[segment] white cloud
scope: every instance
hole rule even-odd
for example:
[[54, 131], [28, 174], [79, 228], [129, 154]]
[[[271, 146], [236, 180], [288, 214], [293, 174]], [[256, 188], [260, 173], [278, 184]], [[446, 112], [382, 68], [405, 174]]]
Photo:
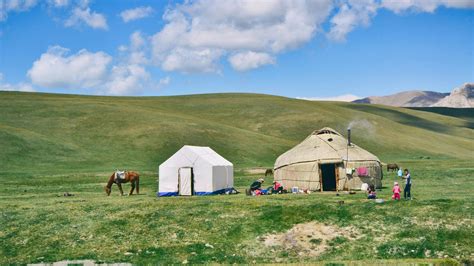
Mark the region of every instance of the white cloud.
[[443, 6], [450, 8], [474, 8], [474, 1], [470, 0], [382, 0], [381, 6], [392, 11], [396, 13], [400, 13], [405, 11], [410, 10], [421, 12], [434, 12], [438, 7]]
[[38, 1], [36, 0], [0, 0], [0, 21], [4, 21], [7, 19], [9, 11], [10, 12], [24, 12], [29, 10], [35, 6], [37, 5]]
[[91, 12], [90, 7], [84, 8], [77, 7], [74, 8], [71, 16], [65, 22], [65, 27], [69, 27], [81, 25], [83, 23], [95, 29], [100, 29], [107, 30], [108, 28], [107, 22], [105, 16], [99, 13]]
[[474, 0], [344, 0], [339, 3], [340, 5], [336, 13], [331, 19], [331, 29], [327, 35], [329, 39], [336, 41], [341, 41], [345, 40], [347, 34], [359, 26], [368, 26], [371, 20], [377, 13], [378, 9], [385, 8], [398, 14], [406, 11], [425, 12], [433, 13], [438, 8], [442, 6], [449, 8], [474, 8]]
[[73, 88], [77, 89], [86, 88], [93, 88], [101, 84], [106, 76], [108, 67], [112, 59], [109, 55], [103, 52], [92, 53], [86, 50], [81, 50], [75, 54], [69, 55], [69, 50], [59, 46], [52, 46], [47, 52], [42, 54], [38, 60], [34, 62], [32, 67], [27, 74], [33, 84], [44, 87], [51, 88]]
[[165, 57], [161, 65], [162, 69], [166, 71], [180, 71], [185, 73], [198, 72], [208, 73], [211, 72], [218, 72], [217, 60], [220, 58], [223, 53], [223, 51], [219, 49], [189, 49], [183, 48], [177, 47], [179, 48], [172, 49]]
[[258, 1], [244, 0], [238, 1], [201, 0], [184, 3], [166, 11], [163, 17], [166, 24], [162, 30], [154, 35], [152, 39], [153, 59], [163, 69], [169, 71], [196, 72], [218, 72], [218, 63], [222, 56], [237, 53], [246, 53], [250, 52], [266, 54], [271, 56], [302, 45], [311, 40], [315, 33], [321, 30], [320, 26], [329, 15], [332, 5], [332, 0], [311, 1], [288, 1], [284, 0]]
[[130, 47], [126, 48], [125, 52], [126, 51], [130, 51], [129, 58], [129, 60], [128, 58], [130, 64], [147, 64], [149, 60], [147, 59], [146, 52], [148, 47], [145, 45], [147, 44], [141, 32], [137, 31], [136, 31], [130, 35]]
[[35, 90], [31, 84], [22, 82], [16, 84], [12, 84], [4, 82], [4, 78], [3, 73], [0, 73], [0, 91], [20, 91], [31, 92], [35, 91]]
[[[309, 42], [318, 32], [322, 32], [322, 25], [329, 17], [331, 26], [327, 36], [332, 41], [344, 41], [348, 33], [361, 26], [368, 26], [380, 8], [386, 8], [398, 13], [407, 10], [417, 10], [427, 12], [431, 12], [440, 6], [463, 8], [474, 7], [474, 1], [462, 0], [343, 0], [297, 1], [275, 0], [260, 1], [242, 0], [225, 1], [217, 0], [195, 0], [178, 4], [168, 9], [163, 16], [166, 25], [152, 37], [152, 53], [154, 62], [164, 70], [169, 71], [194, 72], [218, 72], [220, 59], [224, 56], [235, 69], [242, 70], [257, 68], [264, 65], [275, 63], [277, 54], [296, 48]], [[258, 59], [250, 56], [251, 52], [267, 56]], [[247, 62], [243, 61], [244, 55], [253, 60]]]
[[124, 56], [112, 69], [107, 81], [104, 86], [103, 93], [111, 95], [133, 95], [140, 94], [144, 88], [153, 86], [150, 75], [145, 66], [149, 61], [146, 56], [147, 49], [148, 47], [145, 39], [141, 32], [135, 31], [130, 36], [130, 46], [125, 46], [121, 45], [118, 49]]
[[350, 0], [345, 3], [341, 5], [338, 12], [332, 17], [331, 22], [331, 28], [328, 34], [328, 38], [335, 41], [344, 41], [346, 35], [359, 25], [368, 26], [372, 17], [376, 15], [377, 10], [379, 6], [375, 0]]
[[91, 89], [100, 94], [115, 95], [137, 95], [142, 93], [145, 88], [159, 88], [168, 85], [170, 81], [169, 77], [163, 78], [154, 84], [149, 73], [146, 68], [148, 61], [146, 55], [149, 45], [142, 33], [136, 31], [130, 35], [130, 42], [128, 46], [122, 45], [118, 47], [119, 53], [119, 57], [114, 60], [111, 56], [103, 52], [90, 52], [84, 49], [74, 54], [70, 54], [68, 49], [58, 46], [50, 47], [47, 52], [42, 54], [39, 59], [35, 61], [27, 74], [33, 84], [43, 87], [49, 88], [82, 89]]
[[[276, 63], [276, 58], [280, 54], [308, 43], [317, 34], [323, 32], [322, 25], [329, 20], [331, 26], [327, 35], [329, 39], [337, 41], [345, 40], [348, 33], [361, 26], [367, 26], [381, 7], [396, 13], [408, 11], [433, 12], [440, 6], [451, 8], [474, 8], [474, 1], [470, 0], [327, 0], [307, 1], [269, 0], [264, 1], [242, 0], [196, 0], [170, 6], [163, 16], [165, 26], [150, 38], [137, 31], [132, 34], [128, 46], [123, 45], [117, 48], [120, 56], [112, 62], [112, 57], [103, 52], [92, 52], [82, 50], [74, 54], [69, 54], [69, 50], [58, 46], [53, 47], [43, 54], [35, 62], [27, 74], [33, 84], [24, 83], [14, 84], [0, 83], [3, 89], [17, 88], [22, 89], [33, 88], [31, 84], [51, 88], [92, 88], [107, 94], [127, 95], [140, 93], [142, 89], [153, 83], [146, 68], [151, 62], [166, 71], [195, 72], [220, 72], [220, 62], [228, 62], [236, 71], [245, 71]], [[65, 7], [71, 15], [64, 24], [69, 27], [84, 24], [96, 29], [108, 29], [107, 21], [104, 15], [90, 10], [88, 0], [46, 0], [44, 5], [55, 7]], [[0, 0], [0, 21], [6, 20], [9, 12], [20, 12], [27, 11], [38, 5], [38, 0]], [[120, 15], [125, 22], [151, 15], [153, 11], [151, 7], [141, 7], [123, 11]], [[170, 81], [169, 76], [157, 81], [158, 87], [167, 85]]]
[[0, 22], [5, 21], [8, 17], [8, 13], [13, 12], [26, 12], [30, 10], [39, 4], [42, 4], [54, 8], [67, 8], [71, 6], [79, 7], [81, 9], [85, 10], [89, 4], [89, 0], [46, 0], [42, 1], [34, 0], [0, 0]]
[[68, 0], [49, 0], [49, 4], [55, 7], [58, 7], [59, 8], [68, 6], [70, 3], [70, 1]]
[[140, 31], [136, 31], [132, 33], [130, 37], [130, 41], [132, 50], [136, 50], [141, 48], [145, 43], [145, 41], [143, 36]]
[[126, 52], [128, 49], [128, 47], [124, 45], [121, 45], [116, 49], [120, 52]]
[[4, 83], [0, 83], [0, 91], [17, 91], [30, 92], [34, 92], [35, 90], [32, 85], [28, 83], [20, 82], [21, 83], [14, 84]]
[[124, 64], [122, 65], [114, 66], [111, 71], [109, 79], [105, 85], [105, 93], [109, 95], [133, 95], [138, 94], [142, 91], [144, 87], [144, 83], [150, 78], [149, 74], [144, 67], [136, 64], [128, 65]]
[[153, 8], [148, 6], [144, 7], [138, 7], [133, 9], [129, 9], [122, 12], [120, 14], [121, 17], [124, 22], [128, 22], [148, 17], [154, 12]]
[[154, 88], [160, 88], [167, 85], [170, 81], [169, 77], [159, 80], [159, 82], [155, 84], [146, 68], [149, 62], [147, 55], [149, 51], [149, 43], [140, 31], [135, 31], [130, 36], [130, 41], [129, 46], [121, 45], [117, 48], [120, 53], [119, 58], [111, 70], [106, 80], [103, 85], [99, 87], [98, 91], [103, 94], [114, 95], [137, 95], [142, 93], [145, 88], [153, 89]]
[[229, 57], [229, 61], [231, 65], [235, 70], [240, 71], [245, 71], [257, 68], [261, 66], [271, 64], [275, 64], [275, 58], [270, 55], [266, 53], [258, 53], [251, 51], [239, 53], [233, 55]]
[[361, 99], [362, 97], [357, 96], [350, 94], [346, 94], [344, 95], [337, 96], [331, 97], [297, 97], [297, 99], [307, 100], [312, 101], [336, 101], [347, 102], [351, 102], [358, 99]]
[[171, 78], [168, 76], [159, 80], [159, 85], [164, 86], [169, 85], [170, 81], [171, 83]]

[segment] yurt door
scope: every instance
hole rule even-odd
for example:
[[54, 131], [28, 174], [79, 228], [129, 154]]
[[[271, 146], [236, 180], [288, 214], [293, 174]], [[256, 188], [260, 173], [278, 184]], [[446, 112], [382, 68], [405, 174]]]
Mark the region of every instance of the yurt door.
[[336, 169], [335, 164], [321, 164], [320, 167], [322, 175], [322, 185], [323, 191], [336, 191], [337, 186], [336, 179]]
[[193, 191], [193, 177], [192, 168], [180, 168], [179, 170], [179, 174], [178, 178], [179, 178], [178, 182], [179, 186], [179, 195], [192, 195]]

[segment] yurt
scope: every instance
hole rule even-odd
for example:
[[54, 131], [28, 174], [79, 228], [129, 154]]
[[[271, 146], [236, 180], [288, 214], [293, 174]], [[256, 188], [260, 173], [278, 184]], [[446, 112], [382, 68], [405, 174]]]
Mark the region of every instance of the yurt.
[[233, 186], [233, 164], [208, 147], [191, 146], [185, 145], [173, 155], [159, 166], [159, 186], [157, 196], [173, 196], [184, 195], [188, 196], [195, 195], [208, 195], [225, 193], [232, 190]]
[[274, 179], [279, 182], [285, 187], [289, 189], [296, 187], [299, 189], [308, 189], [312, 191], [326, 191], [355, 190], [360, 189], [362, 184], [365, 183], [380, 188], [382, 184], [382, 169], [380, 160], [374, 155], [351, 142], [344, 138], [341, 134], [330, 128], [326, 127], [315, 131], [303, 141], [277, 158], [274, 168]]

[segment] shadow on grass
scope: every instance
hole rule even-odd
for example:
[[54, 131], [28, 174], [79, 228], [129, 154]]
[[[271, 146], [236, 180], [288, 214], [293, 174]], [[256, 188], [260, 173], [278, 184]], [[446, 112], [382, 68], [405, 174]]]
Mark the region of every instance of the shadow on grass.
[[447, 116], [449, 116], [466, 120], [465, 127], [467, 127], [471, 129], [474, 129], [474, 108], [457, 108], [435, 107], [410, 107], [412, 108], [407, 108], [409, 109], [421, 111], [430, 112]]
[[419, 117], [394, 110], [381, 108], [376, 106], [364, 105], [355, 105], [350, 107], [363, 112], [379, 115], [387, 118], [402, 124], [408, 125], [419, 128], [426, 129], [432, 131], [444, 133], [449, 133], [449, 128], [442, 124], [434, 122], [429, 120], [423, 119]]

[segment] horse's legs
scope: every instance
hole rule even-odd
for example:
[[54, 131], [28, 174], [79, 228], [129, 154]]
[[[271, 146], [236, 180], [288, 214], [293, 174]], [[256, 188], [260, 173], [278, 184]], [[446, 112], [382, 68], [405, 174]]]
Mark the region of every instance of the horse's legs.
[[136, 179], [136, 193], [138, 196], [139, 192], [139, 179]]
[[137, 181], [131, 181], [131, 189], [129, 193], [129, 196], [132, 195], [135, 188], [135, 182]]
[[123, 196], [123, 191], [122, 187], [120, 183], [117, 183], [117, 185], [119, 189], [122, 196]]

